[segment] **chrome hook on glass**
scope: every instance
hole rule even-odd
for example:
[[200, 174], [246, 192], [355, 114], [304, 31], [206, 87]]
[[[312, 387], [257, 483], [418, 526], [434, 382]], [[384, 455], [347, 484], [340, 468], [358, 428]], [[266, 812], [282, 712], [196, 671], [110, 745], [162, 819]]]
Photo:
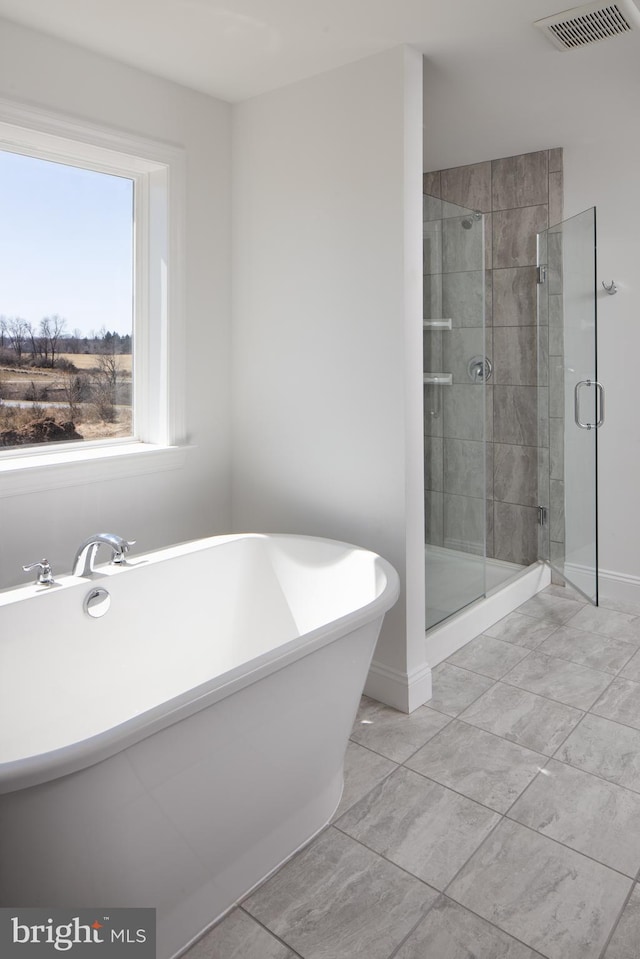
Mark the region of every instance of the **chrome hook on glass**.
[[602, 285], [605, 291], [610, 295], [614, 295], [618, 292], [618, 288], [613, 280], [608, 284], [604, 282], [606, 281], [602, 281]]

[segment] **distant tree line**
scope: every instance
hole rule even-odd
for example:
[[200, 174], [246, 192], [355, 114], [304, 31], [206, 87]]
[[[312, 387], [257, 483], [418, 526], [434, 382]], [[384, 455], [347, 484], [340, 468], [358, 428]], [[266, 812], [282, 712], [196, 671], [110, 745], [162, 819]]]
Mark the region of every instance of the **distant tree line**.
[[115, 331], [109, 331], [103, 327], [98, 332], [93, 331], [87, 336], [77, 329], [70, 333], [66, 331], [66, 320], [56, 314], [43, 318], [37, 326], [22, 318], [0, 315], [0, 359], [6, 364], [13, 362], [19, 365], [25, 363], [54, 368], [60, 353], [114, 355], [131, 353], [132, 339], [130, 334], [122, 335]]

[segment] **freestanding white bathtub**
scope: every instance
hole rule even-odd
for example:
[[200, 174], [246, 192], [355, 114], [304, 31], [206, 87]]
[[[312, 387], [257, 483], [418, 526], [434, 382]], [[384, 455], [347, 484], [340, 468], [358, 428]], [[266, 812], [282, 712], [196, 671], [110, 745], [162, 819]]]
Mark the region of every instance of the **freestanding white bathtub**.
[[[231, 535], [205, 539], [131, 558], [127, 567], [101, 566], [91, 578], [67, 576], [53, 587], [27, 586], [0, 593], [0, 906], [144, 906], [157, 908], [158, 959], [173, 957], [327, 823], [340, 800], [345, 750], [384, 613], [396, 600], [399, 587], [396, 571], [378, 555], [344, 543], [302, 536]], [[104, 617], [93, 619], [82, 609], [86, 595], [97, 586], [107, 589], [112, 603]]]

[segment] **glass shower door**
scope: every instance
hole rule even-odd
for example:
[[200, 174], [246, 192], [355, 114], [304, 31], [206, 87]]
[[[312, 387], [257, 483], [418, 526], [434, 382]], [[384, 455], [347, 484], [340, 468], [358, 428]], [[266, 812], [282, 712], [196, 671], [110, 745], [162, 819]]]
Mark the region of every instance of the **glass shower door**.
[[552, 569], [594, 603], [598, 602], [597, 456], [598, 430], [604, 419], [604, 394], [597, 379], [596, 244], [596, 210], [592, 208], [538, 234], [539, 434], [539, 486], [541, 510], [540, 541], [540, 558], [548, 561]]
[[423, 196], [424, 307], [423, 367], [424, 379], [426, 626], [431, 627], [486, 594], [486, 472], [485, 405], [486, 381], [491, 372], [485, 356], [484, 287], [484, 216], [479, 213], [427, 195]]

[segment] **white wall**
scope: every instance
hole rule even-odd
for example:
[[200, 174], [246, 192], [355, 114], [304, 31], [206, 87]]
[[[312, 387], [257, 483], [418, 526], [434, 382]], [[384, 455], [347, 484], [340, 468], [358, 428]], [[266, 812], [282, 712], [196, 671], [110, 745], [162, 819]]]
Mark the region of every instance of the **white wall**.
[[0, 96], [184, 147], [187, 160], [187, 196], [186, 229], [187, 259], [186, 290], [188, 342], [186, 416], [190, 448], [184, 469], [74, 488], [59, 489], [40, 495], [3, 497], [0, 487], [0, 584], [4, 586], [25, 581], [20, 565], [46, 555], [57, 572], [69, 572], [76, 546], [89, 534], [103, 528], [137, 540], [140, 550], [230, 528], [229, 446], [230, 220], [230, 109], [229, 105], [3, 20], [0, 30]]
[[[599, 345], [598, 376], [606, 388], [606, 422], [599, 435], [599, 518], [601, 585], [604, 593], [640, 605], [640, 510], [637, 503], [640, 480], [640, 432], [637, 425], [640, 390], [638, 363], [640, 352], [640, 180], [637, 173], [640, 148], [638, 58], [628, 56], [629, 45], [637, 51], [637, 33], [569, 53], [558, 53], [545, 40], [527, 61], [511, 62], [508, 49], [489, 69], [477, 70], [471, 56], [461, 57], [456, 74], [443, 72], [435, 63], [425, 63], [425, 170], [439, 169], [553, 147], [564, 147], [564, 216], [572, 216], [593, 205], [597, 208]], [[613, 298], [600, 289], [600, 282], [614, 279], [621, 291]]]
[[234, 221], [233, 428], [233, 518], [235, 528], [310, 533], [353, 542], [377, 550], [397, 567], [404, 585], [401, 599], [385, 621], [367, 691], [402, 710], [413, 708], [430, 696], [430, 674], [425, 662], [422, 474], [421, 345], [421, 58], [412, 49], [400, 47], [234, 106]]

